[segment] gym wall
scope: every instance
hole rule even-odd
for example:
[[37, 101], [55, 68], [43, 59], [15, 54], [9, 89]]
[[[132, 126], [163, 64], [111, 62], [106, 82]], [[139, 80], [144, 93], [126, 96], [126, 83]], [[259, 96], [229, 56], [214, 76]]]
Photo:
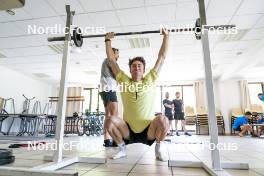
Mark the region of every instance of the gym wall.
[[231, 109], [237, 107], [241, 107], [241, 97], [239, 81], [237, 80], [226, 80], [228, 81], [215, 82], [214, 86], [216, 107], [220, 109], [224, 118], [225, 124], [226, 134], [230, 133], [230, 123]]
[[[23, 94], [29, 98], [36, 97], [31, 103], [30, 113], [35, 100], [39, 100], [41, 103], [42, 111], [44, 107], [44, 106], [48, 101], [48, 97], [51, 96], [52, 85], [50, 85], [44, 82], [37, 80], [5, 67], [0, 66], [0, 81], [1, 79], [0, 88], [0, 97], [7, 98], [13, 98], [15, 101], [15, 107], [16, 113], [21, 113], [22, 111], [23, 104], [24, 98], [22, 95]], [[19, 125], [18, 121], [15, 121], [13, 127], [10, 132], [19, 130], [18, 129], [18, 125]], [[6, 130], [6, 124], [10, 122], [11, 121], [5, 121], [7, 122], [3, 124], [3, 130]], [[9, 112], [12, 113], [14, 112]]]

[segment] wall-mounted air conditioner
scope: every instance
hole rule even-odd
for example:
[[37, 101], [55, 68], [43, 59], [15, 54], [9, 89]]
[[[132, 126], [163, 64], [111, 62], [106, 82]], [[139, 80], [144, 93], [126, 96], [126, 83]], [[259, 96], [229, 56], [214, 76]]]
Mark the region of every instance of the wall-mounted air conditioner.
[[25, 0], [0, 0], [0, 11], [3, 10], [7, 10], [11, 9], [20, 8], [24, 6], [25, 4]]

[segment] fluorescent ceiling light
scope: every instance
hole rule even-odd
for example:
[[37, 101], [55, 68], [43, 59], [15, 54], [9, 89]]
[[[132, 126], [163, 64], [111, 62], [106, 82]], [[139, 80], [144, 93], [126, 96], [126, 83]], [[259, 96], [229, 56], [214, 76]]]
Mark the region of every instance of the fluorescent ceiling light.
[[150, 43], [148, 38], [130, 38], [129, 40], [130, 48], [134, 49], [137, 48], [148, 48], [150, 47]]
[[0, 58], [7, 58], [5, 55], [0, 53]]
[[244, 29], [242, 30], [238, 30], [237, 34], [223, 34], [220, 39], [220, 42], [228, 42], [239, 41], [246, 35], [249, 30], [248, 29]]
[[63, 52], [63, 47], [64, 49], [63, 44], [54, 44], [52, 45], [48, 45], [52, 50], [59, 54], [62, 54]]

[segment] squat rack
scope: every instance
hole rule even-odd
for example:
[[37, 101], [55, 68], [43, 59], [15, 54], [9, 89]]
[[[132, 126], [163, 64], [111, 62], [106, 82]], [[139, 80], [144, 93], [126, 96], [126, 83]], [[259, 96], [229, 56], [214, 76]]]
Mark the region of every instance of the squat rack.
[[[78, 162], [93, 163], [106, 163], [106, 158], [77, 157], [71, 158], [63, 158], [62, 153], [62, 148], [64, 131], [64, 127], [66, 107], [66, 101], [68, 78], [69, 63], [68, 62], [70, 58], [70, 44], [71, 40], [76, 40], [73, 42], [82, 42], [83, 36], [81, 35], [77, 35], [74, 37], [71, 36], [70, 31], [74, 12], [70, 10], [70, 5], [66, 5], [67, 18], [66, 25], [66, 33], [64, 37], [58, 37], [47, 39], [50, 41], [64, 41], [63, 59], [62, 60], [61, 75], [59, 96], [58, 109], [58, 122], [56, 125], [56, 135], [55, 139], [58, 147], [54, 154], [54, 157], [48, 156], [44, 157], [44, 160], [52, 161], [53, 162], [28, 169], [23, 168], [17, 169], [6, 167], [0, 167], [0, 172], [16, 173], [20, 172], [27, 173], [40, 173], [43, 175], [59, 175], [59, 173], [54, 171], [61, 168]], [[205, 78], [207, 98], [209, 119], [210, 142], [217, 146], [218, 142], [218, 132], [216, 120], [215, 105], [213, 85], [213, 81], [211, 63], [209, 43], [208, 36], [208, 30], [203, 30], [200, 37], [196, 39], [201, 39], [203, 50], [203, 55], [205, 70]], [[244, 169], [249, 169], [248, 163], [243, 163], [221, 162], [220, 159], [219, 151], [216, 147], [215, 149], [211, 151], [212, 166], [209, 166], [203, 162], [191, 161], [185, 161], [169, 160], [168, 163], [169, 166], [183, 167], [199, 167], [203, 168], [208, 171], [211, 175], [231, 175], [223, 170], [223, 168]], [[202, 27], [207, 25], [206, 17], [204, 0], [198, 0], [199, 8], [200, 20], [200, 24]], [[71, 176], [79, 174], [75, 172], [73, 173], [65, 173], [63, 174]], [[138, 33], [125, 33], [122, 35], [132, 35]], [[152, 31], [148, 33], [159, 33]], [[231, 27], [230, 25], [225, 27]], [[96, 37], [102, 37], [101, 35]], [[85, 38], [91, 38], [90, 36]]]

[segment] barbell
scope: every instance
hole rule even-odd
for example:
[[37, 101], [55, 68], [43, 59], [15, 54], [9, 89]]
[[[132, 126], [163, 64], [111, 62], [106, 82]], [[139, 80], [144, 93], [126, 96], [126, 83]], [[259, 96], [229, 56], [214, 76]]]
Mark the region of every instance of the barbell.
[[[211, 30], [211, 29], [218, 30], [225, 30], [237, 27], [234, 25], [222, 25], [208, 26], [204, 26], [201, 29], [200, 18], [198, 18], [195, 23], [195, 27], [191, 28], [174, 28], [168, 31], [171, 32], [176, 33], [183, 32], [194, 31], [195, 36], [198, 41], [199, 39], [200, 41], [203, 28]], [[72, 34], [71, 38], [76, 46], [77, 47], [81, 47], [83, 43], [83, 38], [88, 38], [105, 37], [105, 34], [89, 35], [83, 35], [81, 29], [77, 27], [76, 26], [73, 30], [73, 34]], [[161, 31], [159, 30], [152, 30], [150, 31], [145, 31], [133, 32], [115, 33], [115, 36], [138, 35], [139, 34], [146, 34], [161, 33]], [[63, 41], [65, 40], [65, 36], [61, 36], [57, 37], [49, 37], [48, 40], [49, 42], [58, 41]]]

